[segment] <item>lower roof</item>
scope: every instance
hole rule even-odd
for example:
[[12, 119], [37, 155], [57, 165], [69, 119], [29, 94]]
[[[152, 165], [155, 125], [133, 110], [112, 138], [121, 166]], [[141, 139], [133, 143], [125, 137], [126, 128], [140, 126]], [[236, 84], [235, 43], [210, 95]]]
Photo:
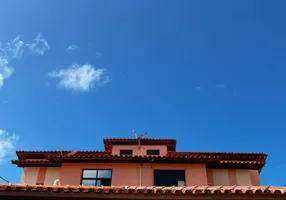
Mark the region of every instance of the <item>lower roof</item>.
[[206, 163], [208, 168], [224, 168], [247, 169], [256, 169], [260, 171], [266, 163], [266, 159], [267, 155], [263, 153], [232, 153], [210, 152], [170, 152], [165, 156], [150, 156], [146, 155], [140, 156], [114, 155], [110, 152], [88, 151], [21, 151], [17, 151], [18, 160], [13, 160], [12, 163], [18, 165], [19, 167], [40, 166], [61, 166], [62, 163], [79, 162], [103, 162], [126, 163], [197, 163]]
[[202, 186], [180, 187], [160, 187], [152, 186], [148, 187], [142, 186], [99, 186], [101, 187], [93, 186], [90, 187], [86, 186], [59, 186], [37, 185], [6, 184], [0, 184], [0, 199], [6, 200], [11, 199], [22, 199], [26, 200], [37, 199], [63, 199], [67, 198], [72, 199], [90, 199], [94, 198], [99, 199], [173, 199], [257, 199], [286, 199], [286, 187], [260, 186]]

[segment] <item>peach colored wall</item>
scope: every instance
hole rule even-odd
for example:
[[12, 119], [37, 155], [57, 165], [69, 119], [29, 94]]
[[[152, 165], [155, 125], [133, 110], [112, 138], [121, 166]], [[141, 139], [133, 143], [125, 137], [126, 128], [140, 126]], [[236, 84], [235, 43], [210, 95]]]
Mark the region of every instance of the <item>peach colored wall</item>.
[[207, 185], [211, 185], [210, 186], [214, 185], [213, 172], [213, 170], [211, 169], [207, 169]]
[[[70, 185], [79, 185], [81, 180], [82, 169], [112, 169], [112, 185], [139, 185], [140, 164], [136, 163], [132, 164], [114, 163], [64, 163], [61, 168], [42, 168], [34, 167], [24, 168], [22, 173], [21, 184], [30, 184], [43, 183], [51, 186], [56, 179], [60, 179], [60, 183], [63, 185], [69, 184]], [[186, 186], [201, 185], [249, 185], [260, 186], [260, 179], [258, 170], [212, 169], [206, 169], [205, 164], [163, 164], [143, 163], [141, 165], [142, 173], [141, 182], [143, 186], [150, 186], [154, 185], [154, 170], [159, 169], [170, 169], [185, 170]]]
[[37, 181], [36, 179], [36, 184], [44, 184], [45, 180], [46, 173], [47, 169], [46, 167], [40, 167], [38, 172]]
[[90, 163], [80, 164], [67, 163], [62, 165], [62, 167], [60, 171], [60, 183], [63, 185], [67, 184], [72, 185], [79, 185], [81, 180], [82, 170], [83, 169], [112, 169], [112, 185], [138, 185], [139, 181], [139, 164], [135, 164], [107, 163]]
[[260, 178], [258, 170], [250, 170], [251, 182], [253, 186], [260, 186]]
[[236, 169], [238, 170], [232, 169], [207, 169], [208, 184], [211, 185], [238, 185], [245, 186], [249, 185], [260, 186], [260, 179], [258, 170], [244, 170]]
[[25, 184], [27, 171], [28, 171], [28, 168], [23, 168], [22, 176], [21, 177], [20, 184]]
[[207, 176], [206, 165], [204, 164], [190, 164], [188, 169], [187, 172], [187, 178], [188, 176], [187, 184], [190, 185], [207, 185]]
[[219, 185], [229, 185], [229, 179], [228, 170], [226, 169], [214, 169], [213, 171], [213, 175], [214, 185], [218, 186]]
[[236, 170], [234, 169], [229, 169], [228, 172], [229, 180], [229, 184], [232, 185], [236, 185], [237, 183], [237, 179]]
[[160, 150], [160, 156], [165, 156], [167, 153], [167, 146], [143, 145], [140, 146], [136, 145], [114, 145], [112, 148], [112, 154], [116, 155], [120, 155], [120, 150], [133, 150], [133, 155], [145, 155], [147, 154], [147, 150]]
[[207, 181], [206, 168], [204, 164], [143, 164], [143, 168], [142, 173], [143, 174], [142, 181], [142, 185], [147, 186], [154, 185], [154, 170], [159, 169], [182, 170], [185, 170], [185, 178], [186, 183], [184, 183], [188, 186], [195, 185], [207, 185]]
[[44, 183], [46, 185], [53, 185], [53, 184], [55, 180], [60, 178], [60, 172], [61, 168], [57, 167], [48, 167], [47, 169], [45, 178]]
[[241, 185], [246, 186], [251, 185], [251, 178], [249, 170], [236, 170], [237, 184], [237, 185]]
[[[112, 169], [112, 185], [118, 186], [119, 185], [139, 185], [140, 164], [131, 164], [109, 163], [97, 163], [99, 164], [91, 163], [87, 163], [85, 164], [63, 164], [60, 173], [60, 183], [63, 185], [69, 184], [70, 185], [79, 185], [81, 180], [82, 169]], [[154, 183], [154, 169], [178, 169], [186, 171], [186, 185], [207, 185], [207, 181], [206, 168], [204, 164], [152, 164], [146, 163], [148, 164], [142, 164], [142, 185], [147, 186], [152, 186]]]
[[36, 184], [37, 179], [39, 170], [39, 167], [27, 167], [29, 168], [24, 168], [23, 171], [22, 178], [20, 182], [24, 184]]

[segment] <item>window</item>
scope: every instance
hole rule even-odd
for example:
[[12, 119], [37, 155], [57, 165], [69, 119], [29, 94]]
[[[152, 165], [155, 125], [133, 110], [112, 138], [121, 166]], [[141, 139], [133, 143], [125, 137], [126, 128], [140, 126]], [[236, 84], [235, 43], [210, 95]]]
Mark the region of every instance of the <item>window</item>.
[[111, 184], [112, 170], [83, 170], [82, 175], [81, 185], [88, 186], [111, 186]]
[[183, 170], [154, 170], [154, 185], [157, 186], [185, 186], [185, 171]]
[[160, 150], [147, 150], [147, 155], [160, 155]]
[[120, 155], [132, 155], [133, 153], [133, 151], [131, 150], [120, 150]]

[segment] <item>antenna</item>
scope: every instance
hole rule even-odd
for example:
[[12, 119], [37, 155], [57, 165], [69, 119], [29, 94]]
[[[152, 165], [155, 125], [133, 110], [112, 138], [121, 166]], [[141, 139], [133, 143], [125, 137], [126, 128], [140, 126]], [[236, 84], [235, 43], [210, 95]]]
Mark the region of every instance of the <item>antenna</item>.
[[133, 134], [134, 134], [136, 139], [140, 140], [141, 139], [146, 135], [147, 135], [147, 132], [145, 132], [138, 136], [137, 134], [137, 130], [135, 129], [133, 129]]
[[63, 156], [62, 150], [60, 146], [57, 151], [58, 151], [61, 156]]
[[133, 133], [135, 135], [136, 139], [138, 138], [137, 133], [137, 132], [134, 128]]
[[135, 129], [135, 132], [133, 131], [135, 135], [137, 140], [138, 140], [138, 145], [140, 149], [140, 140], [146, 135], [148, 134], [145, 132], [138, 136], [137, 137], [136, 131]]
[[142, 139], [145, 135], [147, 135], [146, 131], [145, 133], [142, 133], [138, 138], [138, 139]]

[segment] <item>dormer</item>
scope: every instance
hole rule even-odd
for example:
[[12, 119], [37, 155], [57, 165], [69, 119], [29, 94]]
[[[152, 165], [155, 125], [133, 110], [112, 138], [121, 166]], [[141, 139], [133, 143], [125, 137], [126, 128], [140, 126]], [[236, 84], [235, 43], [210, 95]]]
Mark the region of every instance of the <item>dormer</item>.
[[139, 156], [147, 156], [145, 155], [152, 156], [165, 156], [170, 152], [175, 152], [176, 150], [176, 140], [174, 139], [156, 139], [144, 138], [142, 139], [104, 139], [104, 144], [106, 153], [107, 152], [111, 152], [113, 156], [114, 155], [118, 155]]

